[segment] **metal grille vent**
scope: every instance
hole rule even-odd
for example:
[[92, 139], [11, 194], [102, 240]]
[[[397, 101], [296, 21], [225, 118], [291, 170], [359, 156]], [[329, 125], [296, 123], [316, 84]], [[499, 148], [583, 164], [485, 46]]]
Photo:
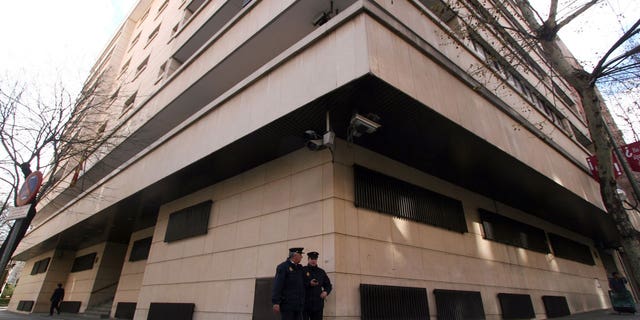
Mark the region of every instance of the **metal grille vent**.
[[190, 207], [185, 208], [170, 214], [164, 241], [169, 242], [206, 234], [208, 230], [208, 226], [210, 213], [213, 202], [209, 200]]
[[360, 284], [361, 308], [361, 320], [407, 320], [430, 319], [427, 298], [427, 292], [425, 288], [402, 287], [380, 285]]
[[499, 293], [498, 296], [500, 303], [502, 314], [502, 319], [528, 319], [535, 318], [535, 314], [530, 296], [525, 294], [515, 294]]
[[561, 236], [550, 233], [548, 234], [555, 256], [579, 262], [590, 265], [595, 265], [595, 262], [591, 253], [589, 246], [585, 245]]
[[548, 253], [549, 249], [544, 230], [508, 218], [484, 209], [478, 209], [483, 226], [485, 238], [491, 240], [544, 253]]
[[485, 315], [480, 292], [470, 291], [442, 290], [440, 289], [435, 289], [434, 293], [436, 301], [437, 313], [437, 319], [446, 320], [480, 319], [485, 319]]
[[34, 301], [20, 300], [22, 301], [19, 301], [17, 308], [18, 311], [25, 311], [29, 312], [31, 311], [33, 307]]
[[467, 231], [462, 202], [391, 177], [354, 164], [355, 206], [369, 209], [414, 221], [431, 225], [463, 233]]
[[542, 298], [544, 305], [547, 317], [550, 318], [554, 318], [558, 317], [567, 316], [571, 314], [569, 308], [566, 297], [562, 296], [542, 296]]

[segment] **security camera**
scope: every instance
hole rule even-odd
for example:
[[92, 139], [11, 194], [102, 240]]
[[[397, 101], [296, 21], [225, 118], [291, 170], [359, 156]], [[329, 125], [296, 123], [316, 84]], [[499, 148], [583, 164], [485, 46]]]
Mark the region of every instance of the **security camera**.
[[307, 137], [306, 147], [310, 150], [315, 151], [321, 150], [327, 148], [333, 150], [335, 145], [334, 143], [335, 137], [335, 133], [331, 131], [326, 132], [323, 136], [318, 135], [318, 134], [311, 130], [308, 130], [304, 133]]
[[356, 113], [351, 119], [350, 124], [352, 135], [356, 137], [360, 137], [364, 133], [370, 134], [375, 132], [382, 125], [374, 121], [379, 119], [379, 117], [375, 115], [371, 114], [367, 117], [361, 115]]
[[326, 12], [322, 12], [315, 18], [314, 18], [312, 22], [314, 26], [320, 26], [327, 22], [330, 18], [329, 14], [326, 13]]

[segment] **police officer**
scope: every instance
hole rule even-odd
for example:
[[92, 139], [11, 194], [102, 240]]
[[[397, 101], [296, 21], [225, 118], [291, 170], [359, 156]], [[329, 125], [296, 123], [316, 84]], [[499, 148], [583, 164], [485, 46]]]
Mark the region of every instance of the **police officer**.
[[303, 312], [305, 295], [304, 277], [303, 268], [300, 262], [302, 258], [303, 248], [289, 248], [289, 255], [287, 260], [277, 266], [273, 287], [272, 296], [273, 312], [281, 314], [281, 320], [300, 320]]
[[304, 267], [305, 285], [306, 292], [305, 295], [305, 304], [303, 316], [303, 320], [321, 320], [323, 317], [323, 313], [324, 301], [327, 296], [332, 290], [332, 285], [329, 278], [326, 273], [322, 268], [318, 267], [317, 262], [319, 254], [318, 252], [307, 252], [308, 260], [308, 265]]

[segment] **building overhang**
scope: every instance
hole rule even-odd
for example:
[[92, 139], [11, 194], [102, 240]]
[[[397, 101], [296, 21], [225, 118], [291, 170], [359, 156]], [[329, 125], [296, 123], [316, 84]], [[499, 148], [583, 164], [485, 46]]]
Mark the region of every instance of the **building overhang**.
[[372, 75], [366, 75], [328, 93], [195, 162], [83, 221], [18, 254], [15, 259], [24, 260], [54, 248], [76, 248], [104, 241], [127, 242], [131, 232], [153, 225], [159, 206], [216, 183], [305, 146], [305, 130], [324, 132], [326, 112], [330, 113], [331, 125], [337, 137], [346, 140], [349, 122], [355, 110], [361, 114], [374, 113], [381, 117], [382, 126], [377, 132], [354, 139], [354, 143], [419, 170], [470, 190], [595, 240], [598, 245], [612, 246], [619, 240], [611, 217], [601, 209], [537, 171], [376, 77]]

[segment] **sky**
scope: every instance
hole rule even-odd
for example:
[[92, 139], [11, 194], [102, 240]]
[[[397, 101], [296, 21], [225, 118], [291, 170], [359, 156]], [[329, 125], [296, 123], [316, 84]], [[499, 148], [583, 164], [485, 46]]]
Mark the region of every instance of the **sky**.
[[0, 46], [0, 81], [13, 82], [18, 79], [27, 83], [39, 83], [52, 84], [59, 80], [66, 85], [77, 90], [81, 87], [96, 59], [129, 13], [136, 1], [132, 0], [0, 0], [0, 38], [2, 42]]

